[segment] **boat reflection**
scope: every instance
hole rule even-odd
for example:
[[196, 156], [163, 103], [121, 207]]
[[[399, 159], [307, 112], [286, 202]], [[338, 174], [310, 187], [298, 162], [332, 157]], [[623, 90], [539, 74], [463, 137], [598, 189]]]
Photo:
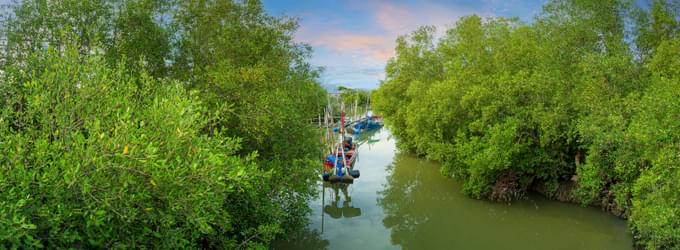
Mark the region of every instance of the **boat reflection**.
[[324, 183], [323, 186], [324, 191], [324, 195], [322, 203], [325, 203], [326, 189], [329, 189], [329, 193], [332, 198], [329, 204], [323, 204], [323, 210], [324, 214], [328, 214], [331, 218], [335, 219], [346, 218], [350, 218], [357, 217], [361, 215], [361, 209], [353, 206], [351, 197], [349, 193], [349, 186], [352, 184], [344, 183]]

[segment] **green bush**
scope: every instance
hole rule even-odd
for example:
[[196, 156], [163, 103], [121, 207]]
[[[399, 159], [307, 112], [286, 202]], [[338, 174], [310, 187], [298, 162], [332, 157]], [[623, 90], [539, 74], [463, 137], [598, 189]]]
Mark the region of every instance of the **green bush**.
[[126, 248], [147, 246], [161, 248], [190, 247], [234, 247], [241, 235], [256, 235], [265, 239], [278, 229], [276, 221], [253, 228], [241, 228], [242, 207], [258, 208], [250, 211], [248, 216], [271, 216], [270, 212], [257, 210], [273, 206], [266, 197], [269, 174], [258, 169], [254, 162], [256, 154], [243, 158], [233, 154], [241, 147], [238, 139], [227, 137], [217, 130], [210, 137], [201, 132], [208, 121], [196, 94], [187, 92], [178, 82], [154, 79], [145, 74], [138, 76], [126, 75], [124, 67], [109, 69], [99, 56], [80, 56], [72, 49], [63, 56], [54, 51], [36, 54], [30, 61], [30, 73], [13, 68], [6, 70], [5, 81], [0, 84], [3, 94], [0, 142], [0, 240], [7, 247], [92, 248]]
[[52, 1], [26, 0], [11, 5], [8, 15], [2, 15], [2, 35], [7, 41], [1, 52], [0, 113], [0, 247], [97, 248], [265, 248], [274, 237], [285, 237], [287, 232], [303, 225], [308, 211], [307, 202], [313, 195], [322, 148], [316, 128], [310, 122], [325, 105], [325, 92], [317, 81], [319, 71], [309, 66], [310, 47], [292, 40], [297, 24], [295, 19], [268, 16], [260, 1], [236, 1], [74, 0]]
[[[631, 226], [642, 244], [650, 249], [666, 248], [671, 249], [680, 248], [680, 121], [680, 78], [669, 79], [658, 75], [653, 78], [652, 84], [640, 101], [639, 112], [633, 120], [626, 134], [639, 146], [635, 150], [640, 152], [642, 164], [640, 164], [642, 175], [634, 182], [632, 198]], [[668, 48], [659, 47], [659, 52]]]

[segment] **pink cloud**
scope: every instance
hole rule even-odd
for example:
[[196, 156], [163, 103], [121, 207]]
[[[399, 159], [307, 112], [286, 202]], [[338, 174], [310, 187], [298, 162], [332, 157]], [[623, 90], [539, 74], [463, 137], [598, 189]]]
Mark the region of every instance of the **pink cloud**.
[[[346, 79], [352, 74], [358, 74], [367, 77], [378, 79], [384, 79], [384, 71], [378, 71], [369, 73], [363, 72], [348, 73], [337, 68], [350, 67], [356, 72], [363, 68], [378, 69], [382, 68], [387, 61], [394, 56], [395, 40], [400, 35], [405, 35], [424, 25], [436, 25], [439, 37], [462, 16], [473, 14], [474, 10], [452, 6], [439, 5], [432, 3], [422, 3], [418, 5], [410, 5], [378, 0], [370, 1], [350, 1], [352, 7], [369, 13], [368, 20], [374, 20], [366, 24], [366, 29], [359, 30], [349, 29], [344, 25], [347, 17], [334, 15], [326, 16], [309, 16], [307, 20], [311, 19], [315, 21], [308, 22], [308, 26], [302, 25], [296, 36], [296, 40], [307, 43], [318, 49], [328, 50], [332, 53], [316, 59], [319, 64], [331, 67], [336, 76], [341, 75]], [[478, 15], [487, 16], [491, 15], [476, 12]]]
[[491, 14], [477, 11], [471, 9], [460, 7], [439, 5], [432, 3], [423, 4], [418, 6], [411, 6], [385, 1], [377, 4], [375, 14], [375, 20], [384, 30], [394, 36], [408, 34], [421, 26], [428, 25], [436, 26], [441, 34], [448, 28], [454, 25], [457, 20], [466, 15], [477, 14], [483, 16], [491, 16]]
[[316, 45], [325, 46], [338, 49], [360, 49], [380, 47], [385, 43], [388, 42], [388, 38], [386, 36], [374, 35], [368, 35], [354, 34], [350, 32], [345, 33], [343, 32], [333, 32], [331, 33], [326, 33], [315, 37], [311, 37], [309, 41], [312, 45]]
[[394, 48], [394, 42], [390, 42], [390, 45], [385, 48], [377, 50], [371, 51], [370, 53], [372, 58], [376, 59], [377, 60], [386, 62], [388, 60], [394, 56], [394, 51], [393, 46]]
[[357, 54], [362, 54], [376, 61], [386, 61], [393, 56], [393, 50], [394, 42], [392, 37], [383, 35], [372, 35], [358, 34], [344, 31], [342, 31], [324, 33], [313, 36], [307, 36], [304, 40], [315, 47], [324, 47], [340, 53]]
[[408, 32], [409, 27], [417, 20], [407, 9], [397, 5], [385, 2], [379, 5], [375, 13], [375, 18], [377, 23], [386, 31], [390, 33], [390, 35], [401, 34]]

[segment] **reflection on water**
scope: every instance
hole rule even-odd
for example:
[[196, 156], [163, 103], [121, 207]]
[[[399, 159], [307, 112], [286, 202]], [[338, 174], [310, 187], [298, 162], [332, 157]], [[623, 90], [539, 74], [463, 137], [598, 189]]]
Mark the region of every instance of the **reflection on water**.
[[593, 208], [583, 208], [577, 205], [561, 203], [530, 195], [528, 200], [515, 202], [511, 205], [471, 199], [461, 194], [461, 185], [455, 181], [441, 177], [437, 164], [407, 155], [397, 155], [392, 166], [388, 167], [389, 173], [384, 189], [379, 191], [378, 206], [382, 208], [385, 214], [383, 225], [391, 230], [391, 242], [406, 249], [632, 249], [632, 240], [626, 229], [625, 221]]
[[[351, 204], [351, 198], [348, 192], [348, 187], [352, 184], [342, 183], [333, 183], [333, 184], [325, 182], [323, 185], [323, 191], [324, 189], [322, 200], [323, 209], [324, 213], [335, 219], [343, 218], [349, 218], [356, 217], [361, 215], [361, 208], [355, 207]], [[330, 188], [332, 200], [329, 204], [325, 202], [326, 198], [326, 187]], [[340, 193], [342, 193], [342, 200]]]
[[529, 196], [528, 200], [507, 205], [468, 198], [461, 193], [461, 183], [441, 176], [438, 164], [405, 154], [398, 153], [388, 131], [383, 130], [358, 138], [362, 144], [359, 148], [359, 157], [355, 167], [361, 171], [361, 177], [352, 184], [319, 185], [319, 198], [310, 204], [313, 210], [307, 230], [289, 244], [275, 244], [275, 249], [504, 249], [631, 249], [632, 239], [627, 230], [625, 222], [597, 209], [551, 201], [538, 196]]
[[300, 249], [317, 250], [328, 249], [329, 245], [329, 241], [322, 238], [321, 234], [317, 229], [304, 228], [306, 229], [295, 232], [291, 235], [287, 235], [288, 239], [284, 241], [280, 241], [274, 242], [272, 247], [275, 249]]

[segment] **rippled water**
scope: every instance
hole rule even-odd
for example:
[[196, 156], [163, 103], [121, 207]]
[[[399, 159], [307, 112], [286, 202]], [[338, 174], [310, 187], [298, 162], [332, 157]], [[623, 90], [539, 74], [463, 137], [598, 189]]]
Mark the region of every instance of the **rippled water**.
[[273, 246], [277, 249], [499, 249], [632, 249], [632, 239], [624, 221], [595, 208], [585, 208], [575, 205], [548, 200], [537, 195], [530, 195], [527, 200], [515, 202], [510, 205], [472, 199], [461, 194], [461, 183], [445, 177], [439, 173], [439, 164], [397, 152], [394, 140], [386, 129], [363, 135], [358, 160], [354, 168], [361, 170], [361, 177], [353, 184], [319, 185], [319, 198], [310, 203], [313, 210], [307, 230], [291, 236], [290, 242], [279, 242]]

